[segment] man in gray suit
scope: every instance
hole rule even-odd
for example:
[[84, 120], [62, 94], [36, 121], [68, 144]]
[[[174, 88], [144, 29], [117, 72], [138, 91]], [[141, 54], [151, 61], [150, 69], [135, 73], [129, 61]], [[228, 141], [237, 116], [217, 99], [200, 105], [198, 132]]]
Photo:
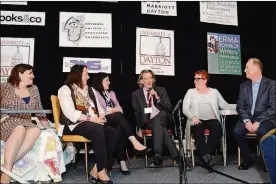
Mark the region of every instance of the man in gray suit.
[[237, 104], [237, 111], [239, 115], [240, 120], [236, 125], [233, 132], [235, 138], [240, 148], [243, 161], [238, 169], [241, 170], [247, 170], [252, 164], [252, 160], [248, 146], [246, 135], [249, 132], [256, 133], [259, 139], [260, 138], [275, 127], [275, 80], [268, 79], [263, 76], [262, 75], [263, 66], [260, 60], [256, 58], [252, 58], [247, 61], [245, 72], [246, 77], [251, 80], [246, 81], [240, 85], [240, 90], [238, 99]]
[[[168, 113], [171, 113], [172, 109], [172, 105], [165, 88], [156, 86], [155, 85], [156, 78], [154, 74], [151, 70], [143, 70], [139, 76], [138, 83], [141, 89], [138, 89], [132, 93], [132, 107], [133, 107], [138, 129], [149, 129], [152, 131], [154, 151], [154, 156], [152, 164], [149, 166], [154, 167], [162, 167], [162, 162], [163, 144], [168, 148], [170, 153], [173, 160], [178, 161], [179, 153], [176, 147], [174, 140], [169, 136], [167, 127], [169, 126], [169, 117]], [[137, 132], [140, 133], [141, 131]]]

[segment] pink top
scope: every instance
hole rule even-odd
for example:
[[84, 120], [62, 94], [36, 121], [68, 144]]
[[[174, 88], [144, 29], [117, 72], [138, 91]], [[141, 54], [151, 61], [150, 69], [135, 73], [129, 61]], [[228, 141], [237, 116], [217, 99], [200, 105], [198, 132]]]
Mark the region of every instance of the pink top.
[[[115, 107], [119, 108], [122, 113], [123, 113], [123, 110], [119, 103], [115, 94], [113, 91], [110, 91], [109, 94], [110, 94], [110, 98], [112, 99], [115, 104]], [[99, 102], [106, 112], [107, 110], [107, 105], [105, 100], [99, 92], [97, 90], [96, 94], [97, 92], [97, 95]]]

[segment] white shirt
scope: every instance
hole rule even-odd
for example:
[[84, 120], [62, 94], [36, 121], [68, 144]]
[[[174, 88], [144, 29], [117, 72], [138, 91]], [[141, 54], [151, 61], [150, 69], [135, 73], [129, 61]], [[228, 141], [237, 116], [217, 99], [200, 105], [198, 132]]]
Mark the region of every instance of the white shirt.
[[207, 96], [210, 94], [209, 92], [205, 94], [200, 94], [200, 99], [201, 97], [199, 104], [198, 115], [199, 119], [205, 120], [216, 119], [217, 119], [217, 118], [212, 107], [211, 100], [210, 102], [210, 97]]
[[[58, 97], [61, 109], [64, 114], [71, 122], [75, 123], [77, 123], [73, 125], [69, 125], [69, 129], [72, 131], [78, 124], [82, 122], [83, 121], [78, 122], [78, 120], [82, 113], [83, 112], [76, 109], [71, 95], [71, 91], [69, 87], [67, 85], [63, 85], [58, 91]], [[58, 134], [60, 137], [63, 133], [64, 125], [61, 125], [60, 123], [58, 130]], [[99, 114], [105, 114], [104, 110], [99, 104], [98, 107]], [[99, 103], [95, 89], [92, 88], [92, 90], [95, 96], [98, 105]], [[89, 115], [94, 116], [95, 116], [94, 112], [90, 111], [89, 110]], [[91, 102], [93, 103], [91, 99]], [[93, 104], [92, 104], [90, 105], [95, 105]]]

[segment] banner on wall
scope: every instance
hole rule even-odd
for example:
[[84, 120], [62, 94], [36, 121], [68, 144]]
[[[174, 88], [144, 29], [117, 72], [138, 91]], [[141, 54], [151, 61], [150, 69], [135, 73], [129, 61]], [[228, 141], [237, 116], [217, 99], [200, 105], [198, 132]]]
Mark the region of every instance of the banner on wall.
[[0, 4], [7, 5], [27, 5], [27, 1], [0, 1]]
[[175, 75], [174, 60], [174, 31], [168, 30], [155, 29], [141, 28], [137, 28], [136, 33], [136, 74], [139, 74], [142, 70], [146, 69], [150, 69], [157, 75], [166, 75], [173, 76]]
[[200, 21], [202, 22], [218, 24], [227, 25], [231, 25], [238, 26], [238, 21], [237, 6], [237, 2], [218, 2], [220, 1], [214, 2], [211, 1], [207, 2], [200, 2]]
[[15, 65], [22, 63], [33, 65], [34, 59], [34, 38], [17, 38], [1, 37], [1, 83], [7, 81], [8, 76], [9, 76], [12, 69]]
[[156, 15], [167, 16], [177, 16], [177, 11], [176, 2], [171, 2], [153, 1], [144, 1], [142, 2], [141, 3], [141, 13], [144, 14]]
[[208, 72], [212, 74], [225, 74], [238, 75], [242, 75], [241, 66], [241, 62], [240, 41], [240, 35], [221, 34], [215, 33], [207, 33], [207, 41], [208, 63]]
[[111, 14], [103, 13], [84, 13], [64, 12], [60, 12], [59, 35], [59, 47], [91, 47], [108, 48], [112, 48], [112, 19]]
[[45, 26], [45, 12], [32, 12], [14, 11], [3, 11], [1, 10], [0, 20], [0, 24], [13, 25], [23, 25], [40, 26]]
[[111, 59], [95, 58], [85, 58], [67, 57], [63, 57], [63, 72], [70, 72], [72, 66], [76, 65], [77, 64], [86, 65], [88, 69], [88, 73], [96, 73], [100, 72], [111, 73]]

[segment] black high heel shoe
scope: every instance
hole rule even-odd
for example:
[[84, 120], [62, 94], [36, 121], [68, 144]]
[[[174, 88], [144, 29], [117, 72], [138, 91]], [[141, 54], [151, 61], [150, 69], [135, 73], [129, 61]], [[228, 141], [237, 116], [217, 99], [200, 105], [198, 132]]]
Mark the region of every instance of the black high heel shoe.
[[93, 177], [95, 176], [90, 175], [88, 179], [92, 184], [97, 184], [97, 178]]
[[144, 155], [146, 154], [152, 150], [151, 148], [146, 148], [142, 150], [135, 150], [136, 155], [141, 155], [139, 154]]
[[129, 170], [125, 171], [120, 168], [120, 172], [124, 175], [130, 175], [131, 174]]
[[103, 184], [113, 184], [112, 180], [104, 180], [98, 179], [98, 181], [97, 179], [98, 183]]
[[[97, 184], [97, 178], [91, 175], [89, 175], [88, 181], [89, 181], [93, 184]], [[92, 169], [93, 169], [96, 163], [93, 163], [92, 165]]]

